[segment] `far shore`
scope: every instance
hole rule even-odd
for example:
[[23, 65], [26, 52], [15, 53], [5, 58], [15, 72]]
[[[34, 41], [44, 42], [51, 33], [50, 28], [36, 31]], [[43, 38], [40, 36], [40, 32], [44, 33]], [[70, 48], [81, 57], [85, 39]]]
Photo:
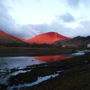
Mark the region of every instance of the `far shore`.
[[61, 48], [33, 48], [19, 47], [21, 48], [17, 47], [4, 47], [6, 48], [2, 47], [4, 48], [0, 48], [0, 57], [7, 56], [45, 56], [49, 55], [47, 56], [52, 55], [57, 55], [62, 54], [60, 55], [67, 54], [74, 52], [76, 50], [71, 49]]
[[85, 50], [88, 48], [68, 48], [54, 47], [39, 47], [41, 48], [37, 47], [33, 48], [23, 47], [0, 47], [0, 57], [16, 56], [45, 56], [49, 55], [47, 56], [53, 55], [57, 55], [70, 54], [77, 51], [78, 50]]

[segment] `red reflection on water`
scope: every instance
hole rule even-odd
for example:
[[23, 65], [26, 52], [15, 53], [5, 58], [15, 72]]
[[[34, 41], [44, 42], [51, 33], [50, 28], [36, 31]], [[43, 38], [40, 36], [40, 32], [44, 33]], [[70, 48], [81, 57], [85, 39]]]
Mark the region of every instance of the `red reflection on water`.
[[71, 56], [38, 56], [34, 58], [41, 61], [50, 62], [63, 60], [70, 57]]

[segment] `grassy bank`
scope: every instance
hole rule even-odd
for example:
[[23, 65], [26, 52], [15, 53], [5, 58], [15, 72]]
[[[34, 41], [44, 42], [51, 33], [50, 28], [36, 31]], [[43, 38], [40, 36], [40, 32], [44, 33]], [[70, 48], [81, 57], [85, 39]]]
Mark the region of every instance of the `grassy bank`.
[[64, 54], [68, 54], [74, 52], [74, 50], [69, 48], [70, 49], [62, 48], [30, 48], [22, 47], [24, 48], [16, 47], [11, 47], [13, 48], [10, 47], [6, 48], [8, 47], [4, 48], [0, 48], [0, 57], [7, 56], [38, 56], [51, 55], [55, 55]]

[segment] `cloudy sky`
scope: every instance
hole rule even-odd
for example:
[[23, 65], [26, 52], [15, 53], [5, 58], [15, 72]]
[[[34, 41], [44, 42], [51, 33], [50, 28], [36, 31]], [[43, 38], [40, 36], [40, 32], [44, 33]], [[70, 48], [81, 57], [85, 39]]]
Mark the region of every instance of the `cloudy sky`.
[[90, 0], [0, 0], [0, 29], [8, 33], [25, 38], [30, 38], [36, 35], [38, 35], [42, 33], [49, 32], [57, 32], [60, 34], [71, 37], [82, 36], [86, 36], [90, 35], [90, 29], [89, 31], [90, 25]]

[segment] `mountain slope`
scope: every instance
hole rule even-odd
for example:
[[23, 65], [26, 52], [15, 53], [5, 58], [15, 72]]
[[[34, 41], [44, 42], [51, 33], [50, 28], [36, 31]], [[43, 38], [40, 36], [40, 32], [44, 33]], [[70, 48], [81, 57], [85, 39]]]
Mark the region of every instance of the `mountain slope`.
[[26, 40], [26, 42], [30, 43], [43, 44], [51, 44], [58, 40], [69, 39], [69, 38], [61, 35], [55, 32], [49, 32], [47, 33], [41, 34], [30, 39]]
[[[4, 32], [0, 30], [0, 45], [9, 45], [7, 46], [12, 45], [13, 45], [17, 46], [26, 44], [24, 41], [23, 43], [23, 39], [16, 37], [13, 36]], [[20, 39], [21, 39], [21, 40], [20, 41]]]
[[90, 36], [86, 37], [82, 37], [78, 36], [80, 37], [76, 37], [72, 39], [64, 40], [60, 40], [55, 42], [54, 45], [59, 46], [64, 46], [73, 47], [84, 46], [88, 46], [86, 45], [90, 44]]

